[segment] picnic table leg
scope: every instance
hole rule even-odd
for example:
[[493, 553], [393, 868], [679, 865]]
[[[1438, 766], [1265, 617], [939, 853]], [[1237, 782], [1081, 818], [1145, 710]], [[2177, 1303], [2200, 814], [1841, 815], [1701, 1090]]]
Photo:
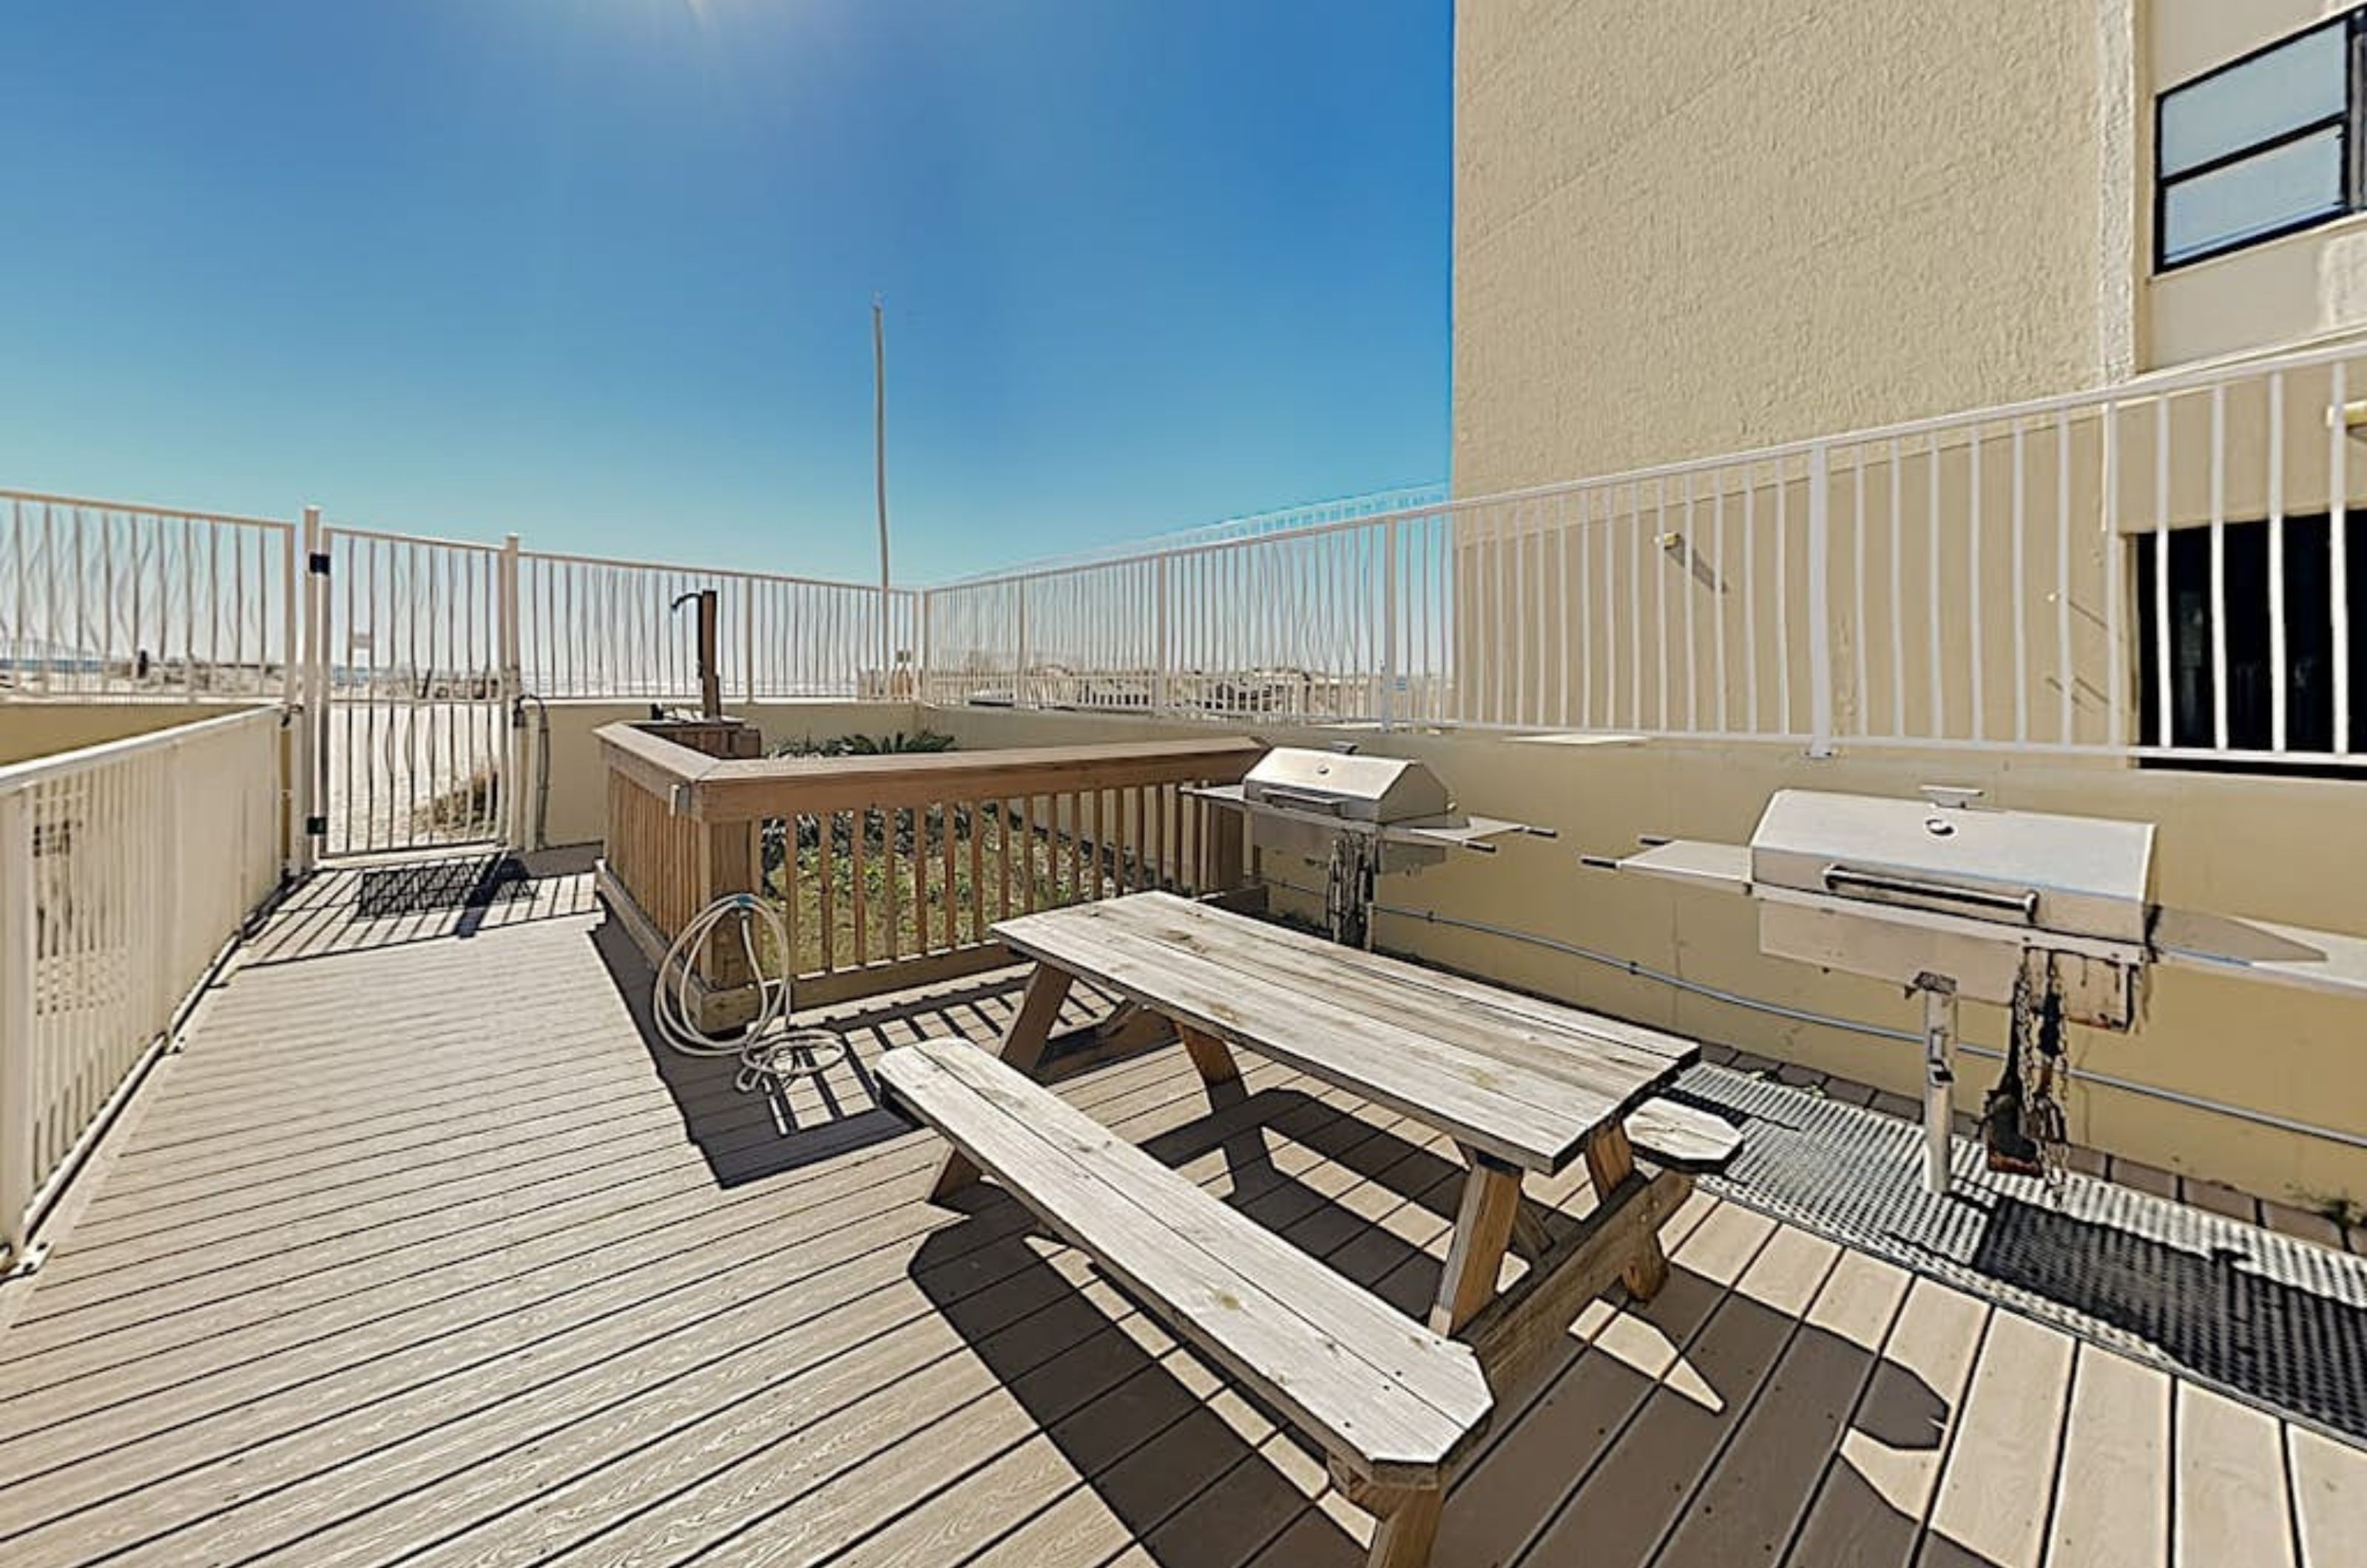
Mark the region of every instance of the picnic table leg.
[[[1040, 962], [1029, 976], [1019, 1009], [1006, 1031], [1000, 1054], [1002, 1061], [1024, 1074], [1032, 1075], [1038, 1066], [1052, 1028], [1075, 980], [1070, 973]], [[928, 1194], [931, 1201], [941, 1201], [976, 1181], [980, 1174], [978, 1167], [957, 1149], [948, 1149]]]
[[[1623, 1124], [1614, 1121], [1597, 1130], [1586, 1144], [1585, 1159], [1597, 1199], [1605, 1201], [1634, 1170], [1632, 1146]], [[1622, 1275], [1629, 1292], [1638, 1301], [1649, 1301], [1663, 1288], [1668, 1277], [1668, 1263], [1656, 1228], [1644, 1231]]]
[[1377, 1515], [1377, 1525], [1367, 1560], [1367, 1568], [1422, 1568], [1429, 1562], [1443, 1512], [1444, 1491], [1430, 1490], [1421, 1492], [1368, 1493], [1362, 1504]]
[[1222, 1040], [1197, 1029], [1178, 1023], [1176, 1028], [1193, 1064], [1207, 1086], [1213, 1089], [1222, 1084], [1238, 1082], [1241, 1073], [1229, 1049]]
[[1463, 1149], [1468, 1169], [1437, 1297], [1427, 1320], [1433, 1332], [1452, 1336], [1494, 1297], [1520, 1205], [1521, 1174], [1517, 1168], [1467, 1146]]
[[1332, 1482], [1349, 1501], [1375, 1516], [1378, 1523], [1367, 1558], [1367, 1568], [1422, 1568], [1428, 1562], [1443, 1512], [1444, 1490], [1383, 1487], [1355, 1474], [1335, 1457], [1328, 1464]]

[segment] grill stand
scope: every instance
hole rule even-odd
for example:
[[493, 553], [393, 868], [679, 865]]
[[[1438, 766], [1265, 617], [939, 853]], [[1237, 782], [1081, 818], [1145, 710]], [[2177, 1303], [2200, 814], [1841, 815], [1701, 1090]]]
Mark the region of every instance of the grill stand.
[[1333, 837], [1328, 863], [1326, 909], [1327, 934], [1332, 942], [1370, 952], [1373, 946], [1372, 910], [1376, 896], [1376, 882], [1381, 867], [1378, 841], [1369, 834], [1343, 831]]
[[1982, 1111], [1981, 1134], [1991, 1172], [2043, 1174], [2059, 1190], [2067, 1133], [2062, 1098], [2071, 1067], [2061, 1032], [2066, 1023], [2124, 1032], [2138, 1026], [2149, 969], [2159, 963], [2367, 999], [2367, 938], [2153, 904], [2150, 824], [1975, 808], [1977, 790], [1926, 785], [1928, 804], [1815, 791], [1777, 791], [1747, 846], [1645, 837], [1640, 852], [1621, 856], [1580, 855], [1580, 863], [1750, 897], [1761, 904], [1761, 951], [1826, 969], [1901, 983], [1923, 1002], [1925, 1188], [1939, 1194], [1950, 1185], [1954, 1049], [1963, 998], [2010, 1006], [2006, 1077]]
[[1954, 1057], [1959, 1025], [1959, 1005], [1956, 983], [1950, 977], [1926, 972], [1919, 975], [1912, 988], [1922, 999], [1924, 1063], [1923, 1122], [1925, 1137], [1924, 1188], [1932, 1194], [1944, 1194], [1950, 1187], [1953, 1113]]
[[1446, 861], [1456, 851], [1493, 855], [1498, 837], [1518, 835], [1554, 838], [1551, 828], [1463, 814], [1427, 765], [1410, 760], [1364, 756], [1347, 745], [1329, 751], [1284, 747], [1274, 749], [1236, 784], [1186, 788], [1185, 795], [1244, 815], [1257, 855], [1285, 854], [1325, 870], [1324, 921], [1330, 940], [1370, 952], [1378, 879], [1386, 875], [1412, 874]]

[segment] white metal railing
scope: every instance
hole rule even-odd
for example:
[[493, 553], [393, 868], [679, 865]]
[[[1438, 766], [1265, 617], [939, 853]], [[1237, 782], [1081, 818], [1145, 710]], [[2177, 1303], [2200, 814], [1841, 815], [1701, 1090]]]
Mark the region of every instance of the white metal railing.
[[2356, 341], [2053, 398], [1498, 495], [1457, 500], [1268, 534], [973, 579], [924, 593], [925, 692], [933, 701], [1115, 708], [1230, 720], [1242, 715], [1780, 740], [1823, 752], [1843, 744], [2357, 765], [2367, 754], [2367, 660], [2351, 630], [2351, 605], [2367, 603], [2367, 574], [2349, 537], [2365, 464], [2353, 456], [2351, 394], [2367, 395], [2367, 349]]
[[1833, 747], [2018, 748], [2072, 753], [2356, 765], [2367, 750], [2367, 652], [2352, 635], [2350, 606], [2367, 601], [2367, 564], [2349, 538], [2362, 478], [2350, 432], [2352, 393], [2367, 398], [2367, 348], [2354, 340], [2057, 397], [1495, 495], [1274, 513], [1143, 547], [913, 591], [328, 530], [342, 577], [296, 601], [288, 525], [25, 495], [10, 497], [0, 581], [7, 692], [272, 689], [293, 638], [328, 705], [443, 695], [488, 705], [481, 733], [427, 735], [427, 749], [504, 756], [496, 707], [519, 695], [685, 699], [696, 692], [690, 623], [671, 608], [683, 592], [718, 591], [724, 692], [732, 699], [859, 696], [1082, 707], [1227, 720], [1252, 717], [1707, 737]]
[[930, 700], [1131, 710], [1224, 718], [1373, 719], [1435, 723], [1452, 719], [1451, 507], [1439, 506], [1161, 549], [1150, 555], [1070, 568], [1047, 568], [926, 592], [923, 608], [927, 658], [923, 687]]
[[899, 684], [910, 695], [918, 652], [917, 592], [895, 590], [887, 595], [883, 627], [881, 590], [872, 584], [526, 551], [519, 554], [523, 678], [527, 689], [546, 697], [695, 697], [698, 691], [690, 617], [673, 609], [681, 596], [713, 588], [719, 600], [719, 665], [724, 694], [738, 700], [878, 697]]
[[1057, 569], [1137, 558], [1203, 546], [1304, 531], [1327, 525], [1432, 508], [1448, 500], [1446, 486], [1434, 484], [1403, 487], [1245, 514], [1154, 536], [1108, 542], [1084, 549], [974, 574], [947, 585], [1006, 579], [1015, 574], [1036, 574]]
[[515, 689], [506, 655], [513, 645], [515, 563], [511, 547], [334, 527], [318, 528], [307, 547], [320, 560], [319, 604], [307, 624], [307, 645], [317, 649], [311, 674], [323, 696], [314, 724], [317, 810], [323, 818], [323, 853], [336, 855], [491, 840], [502, 838], [511, 760], [508, 701]]
[[263, 707], [0, 769], [0, 1232], [13, 1262], [23, 1259], [28, 1223], [132, 1075], [163, 1039], [180, 1004], [279, 880], [283, 858], [282, 712]]
[[285, 522], [0, 490], [0, 695], [47, 695], [93, 698], [280, 696], [287, 688], [294, 613], [294, 530]]

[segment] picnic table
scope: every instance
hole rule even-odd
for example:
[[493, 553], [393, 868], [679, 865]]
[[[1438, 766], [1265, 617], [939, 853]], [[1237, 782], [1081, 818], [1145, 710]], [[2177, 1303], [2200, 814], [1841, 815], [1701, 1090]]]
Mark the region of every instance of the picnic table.
[[[931, 1192], [943, 1201], [988, 1172], [1192, 1341], [1324, 1442], [1336, 1483], [1382, 1518], [1370, 1561], [1397, 1566], [1425, 1562], [1445, 1480], [1489, 1416], [1490, 1390], [1561, 1338], [1584, 1304], [1621, 1279], [1637, 1299], [1653, 1296], [1668, 1277], [1658, 1229], [1690, 1190], [1689, 1168], [1731, 1156], [1739, 1139], [1717, 1119], [1657, 1098], [1699, 1053], [1693, 1041], [1349, 948], [1164, 893], [1146, 893], [1005, 920], [995, 935], [1036, 964], [997, 1061], [962, 1042], [931, 1042], [889, 1053], [879, 1069], [891, 1098], [945, 1133], [951, 1145]], [[1440, 1283], [1425, 1324], [1416, 1324], [1083, 1116], [1034, 1081], [1055, 1060], [1053, 1025], [1079, 981], [1118, 998], [1137, 1020], [1122, 1031], [1138, 1043], [1146, 1017], [1172, 1026], [1214, 1100], [1238, 1091], [1237, 1050], [1263, 1055], [1448, 1134], [1467, 1167]], [[1526, 1179], [1557, 1175], [1582, 1158], [1596, 1195], [1594, 1210], [1575, 1223], [1523, 1197]], [[1528, 1265], [1510, 1290], [1499, 1290], [1510, 1253]], [[1637, 1145], [1663, 1169], [1638, 1170]]]

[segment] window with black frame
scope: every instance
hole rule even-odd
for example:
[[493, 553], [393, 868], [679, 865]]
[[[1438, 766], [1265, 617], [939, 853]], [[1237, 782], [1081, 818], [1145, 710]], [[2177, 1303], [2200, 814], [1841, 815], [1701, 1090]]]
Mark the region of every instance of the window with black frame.
[[2361, 10], [2273, 44], [2160, 95], [2157, 102], [2155, 227], [2157, 267], [2165, 270], [2272, 239], [2362, 209], [2360, 156]]

